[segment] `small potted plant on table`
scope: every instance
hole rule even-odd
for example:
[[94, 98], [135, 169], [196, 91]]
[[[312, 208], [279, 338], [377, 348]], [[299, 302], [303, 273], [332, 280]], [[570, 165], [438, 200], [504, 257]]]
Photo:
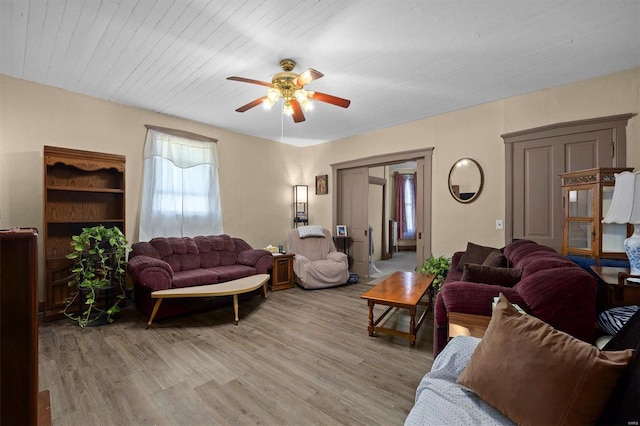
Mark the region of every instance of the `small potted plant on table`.
[[[128, 251], [126, 238], [118, 227], [107, 228], [101, 225], [84, 229], [81, 234], [72, 237], [71, 244], [73, 251], [65, 257], [75, 260], [72, 270], [73, 275], [68, 285], [77, 289], [67, 300], [63, 313], [72, 320], [77, 321], [80, 327], [110, 323], [114, 321], [114, 315], [120, 311], [119, 305], [126, 297], [125, 289], [126, 275], [126, 255]], [[80, 305], [77, 313], [74, 307]]]
[[427, 274], [434, 274], [435, 276], [431, 286], [434, 295], [438, 293], [447, 274], [450, 268], [451, 263], [451, 259], [443, 256], [434, 257], [432, 254], [423, 264], [417, 271], [418, 273]]

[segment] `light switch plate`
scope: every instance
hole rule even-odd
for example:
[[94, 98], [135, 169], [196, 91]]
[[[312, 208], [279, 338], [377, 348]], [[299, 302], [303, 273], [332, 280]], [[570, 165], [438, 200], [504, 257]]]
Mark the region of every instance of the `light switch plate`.
[[501, 220], [496, 220], [496, 229], [499, 230], [503, 229], [503, 221]]

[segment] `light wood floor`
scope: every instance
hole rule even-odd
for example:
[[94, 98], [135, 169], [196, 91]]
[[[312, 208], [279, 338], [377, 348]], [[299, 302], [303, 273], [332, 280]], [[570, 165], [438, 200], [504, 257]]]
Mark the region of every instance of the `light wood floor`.
[[[236, 425], [243, 424], [285, 425], [320, 424], [402, 425], [412, 405], [417, 385], [432, 363], [432, 321], [426, 320], [418, 335], [416, 347], [411, 349], [407, 340], [390, 336], [369, 337], [366, 330], [367, 305], [359, 296], [371, 286], [363, 282], [355, 285], [311, 291], [296, 288], [270, 293], [266, 301], [257, 296], [240, 302], [240, 323], [234, 326], [232, 306], [204, 313], [156, 321], [150, 330], [145, 329], [147, 319], [131, 306], [125, 308], [120, 319], [111, 325], [81, 329], [68, 320], [40, 324], [39, 386], [51, 391], [51, 413], [53, 425]], [[407, 327], [408, 318], [404, 313], [393, 316], [387, 324]]]

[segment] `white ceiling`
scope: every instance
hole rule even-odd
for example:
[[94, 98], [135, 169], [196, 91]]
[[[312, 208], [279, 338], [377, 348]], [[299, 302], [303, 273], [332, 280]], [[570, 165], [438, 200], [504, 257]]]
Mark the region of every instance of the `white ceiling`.
[[[439, 0], [417, 1], [369, 0], [239, 0], [233, 1], [167, 0], [0, 0], [0, 73], [120, 103], [206, 123], [224, 129], [301, 146], [339, 139], [474, 105], [640, 66], [640, 0], [535, 0]], [[298, 73], [312, 67], [326, 75], [305, 87], [352, 100], [348, 109], [317, 102], [304, 123], [294, 124], [289, 116], [283, 120], [278, 108], [267, 111], [259, 107], [238, 114], [234, 109], [266, 94], [263, 86], [225, 80], [229, 75], [269, 81], [284, 57], [296, 60]]]

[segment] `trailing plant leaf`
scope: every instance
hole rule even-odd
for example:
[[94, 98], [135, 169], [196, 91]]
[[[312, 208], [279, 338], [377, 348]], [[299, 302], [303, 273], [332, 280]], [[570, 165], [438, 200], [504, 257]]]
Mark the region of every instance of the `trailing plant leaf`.
[[[75, 261], [72, 268], [73, 276], [68, 285], [78, 290], [70, 295], [62, 312], [68, 317], [78, 322], [79, 326], [84, 327], [101, 319], [108, 323], [113, 322], [113, 315], [120, 311], [119, 305], [126, 297], [125, 293], [126, 273], [126, 255], [128, 251], [126, 238], [119, 228], [115, 227], [109, 228], [101, 225], [89, 228], [84, 228], [81, 234], [73, 236], [70, 243], [72, 250], [66, 257]], [[97, 290], [109, 289], [115, 292], [115, 302], [109, 306], [99, 306], [99, 300]], [[72, 306], [78, 306], [80, 295], [84, 295], [84, 305], [79, 314], [72, 312]]]
[[417, 269], [417, 273], [428, 274], [434, 274], [435, 276], [431, 287], [433, 288], [434, 294], [438, 293], [450, 268], [451, 259], [443, 256], [435, 257], [433, 255], [426, 259], [421, 267]]

